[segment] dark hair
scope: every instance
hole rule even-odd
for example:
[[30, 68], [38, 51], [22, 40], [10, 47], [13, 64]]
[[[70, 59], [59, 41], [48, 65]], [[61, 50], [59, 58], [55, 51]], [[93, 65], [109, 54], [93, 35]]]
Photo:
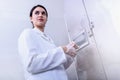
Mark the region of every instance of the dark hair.
[[35, 6], [31, 9], [30, 14], [29, 16], [32, 17], [33, 12], [35, 8], [40, 7], [44, 9], [46, 13], [47, 18], [48, 17], [48, 13], [45, 7], [41, 5], [37, 5]]

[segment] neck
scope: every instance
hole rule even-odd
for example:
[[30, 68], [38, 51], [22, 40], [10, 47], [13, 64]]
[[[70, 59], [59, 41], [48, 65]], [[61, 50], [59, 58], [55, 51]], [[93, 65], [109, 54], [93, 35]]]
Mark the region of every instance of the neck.
[[39, 28], [38, 28], [40, 31], [44, 32], [44, 27], [43, 29]]
[[44, 27], [35, 27], [38, 29], [43, 32], [44, 32]]

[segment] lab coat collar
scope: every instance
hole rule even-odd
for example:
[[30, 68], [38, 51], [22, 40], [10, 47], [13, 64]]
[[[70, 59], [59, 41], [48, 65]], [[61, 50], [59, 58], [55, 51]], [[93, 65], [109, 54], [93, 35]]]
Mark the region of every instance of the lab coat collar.
[[48, 37], [45, 33], [41, 31], [37, 28], [35, 26], [34, 31], [40, 35], [41, 35], [42, 38], [48, 41], [53, 43], [53, 42], [50, 37]]
[[41, 35], [44, 35], [44, 32], [40, 31], [39, 29], [35, 27], [35, 28], [32, 29], [36, 30], [34, 31]]

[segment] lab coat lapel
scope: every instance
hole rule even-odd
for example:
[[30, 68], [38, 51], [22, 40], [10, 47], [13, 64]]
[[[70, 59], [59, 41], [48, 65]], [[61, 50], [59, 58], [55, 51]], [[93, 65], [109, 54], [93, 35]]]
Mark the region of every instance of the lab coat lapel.
[[52, 42], [52, 40], [45, 34], [36, 28], [34, 28], [35, 32], [36, 32], [45, 40], [49, 42]]
[[42, 38], [50, 42], [50, 40], [47, 36], [46, 37], [44, 33], [43, 35], [41, 35]]

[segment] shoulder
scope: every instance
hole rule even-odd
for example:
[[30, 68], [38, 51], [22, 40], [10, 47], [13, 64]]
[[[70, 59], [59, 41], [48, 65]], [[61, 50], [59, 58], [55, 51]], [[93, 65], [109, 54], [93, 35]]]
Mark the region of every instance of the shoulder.
[[32, 29], [24, 29], [21, 34], [31, 34], [32, 33]]
[[21, 33], [19, 37], [20, 38], [26, 38], [31, 37], [33, 33], [34, 33], [32, 29], [24, 29]]
[[33, 29], [24, 29], [20, 35], [21, 36], [30, 36], [31, 34], [31, 37], [33, 33], [34, 35], [34, 33]]

